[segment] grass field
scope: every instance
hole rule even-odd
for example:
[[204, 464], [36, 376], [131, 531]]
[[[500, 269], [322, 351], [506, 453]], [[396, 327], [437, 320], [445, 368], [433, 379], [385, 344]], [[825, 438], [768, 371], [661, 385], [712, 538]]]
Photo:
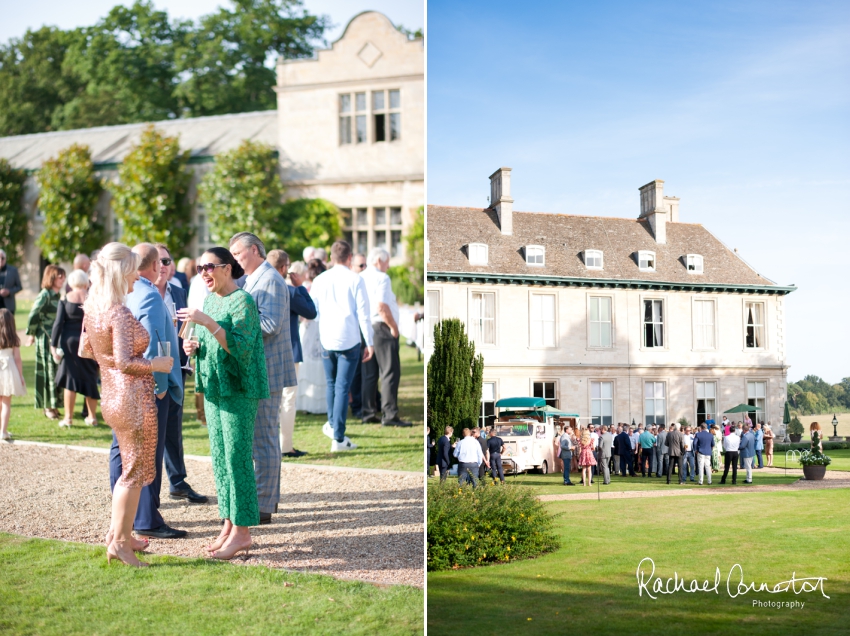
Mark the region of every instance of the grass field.
[[243, 567], [200, 559], [145, 556], [152, 565], [142, 571], [114, 564], [107, 566], [104, 548], [84, 545], [0, 534], [0, 634], [30, 635], [115, 634], [125, 635], [256, 634], [422, 634], [424, 619], [424, 591], [404, 586], [380, 587], [365, 583], [341, 581], [325, 576], [286, 572], [262, 567]]
[[[702, 487], [696, 482], [687, 482], [683, 485], [678, 485], [678, 476], [674, 475], [671, 479], [671, 484], [666, 484], [666, 478], [642, 478], [639, 473], [637, 477], [612, 476], [610, 485], [604, 486], [599, 478], [599, 491], [603, 494], [613, 492], [656, 490], [660, 491], [700, 489], [706, 488], [721, 489], [731, 486], [731, 467], [726, 486], [718, 484], [723, 473], [713, 473], [711, 486], [706, 481]], [[564, 486], [562, 474], [541, 475], [537, 474], [528, 474], [506, 477], [506, 482], [533, 488], [538, 495], [547, 494], [575, 494], [597, 492], [597, 477], [589, 487], [583, 487], [579, 484], [581, 477], [579, 473], [571, 473], [571, 482], [576, 483], [575, 487]], [[787, 475], [769, 474], [756, 470], [752, 472], [754, 485], [780, 485], [792, 483], [802, 477], [799, 472]], [[737, 485], [741, 486], [744, 479], [739, 469]]]
[[[708, 498], [659, 498], [630, 500], [553, 502], [546, 505], [555, 515], [562, 546], [557, 552], [530, 561], [428, 574], [428, 632], [430, 636], [464, 634], [623, 634], [646, 633], [677, 636], [684, 633], [713, 634], [846, 634], [850, 613], [850, 547], [848, 493], [847, 489], [720, 496]], [[675, 570], [680, 578], [714, 581], [715, 567], [721, 570], [720, 594], [679, 592], [653, 600], [638, 594], [636, 570], [643, 557], [653, 558], [658, 574], [666, 580]], [[746, 582], [775, 584], [796, 577], [826, 577], [824, 598], [819, 592], [802, 594], [753, 592], [732, 599], [726, 592], [726, 578], [735, 563], [742, 566]], [[805, 601], [803, 609], [754, 608], [753, 601]]]
[[[402, 373], [399, 394], [400, 417], [414, 423], [412, 428], [383, 427], [379, 424], [362, 424], [359, 420], [350, 418], [347, 423], [347, 434], [358, 445], [358, 449], [344, 453], [330, 454], [330, 440], [320, 432], [327, 417], [299, 412], [296, 419], [295, 447], [309, 454], [296, 460], [286, 459], [287, 462], [415, 471], [423, 470], [424, 406], [424, 386], [423, 363], [417, 356], [415, 348], [402, 347], [401, 353]], [[13, 399], [10, 430], [16, 439], [45, 442], [89, 446], [109, 446], [111, 442], [111, 430], [105, 425], [95, 428], [86, 426], [81, 419], [82, 399], [78, 397], [75, 421], [71, 429], [62, 429], [34, 408], [34, 347], [22, 347], [21, 351], [29, 395]], [[196, 418], [193, 395], [194, 385], [190, 380], [188, 384], [183, 427], [184, 449], [187, 454], [209, 455], [209, 444], [207, 431]], [[31, 302], [20, 301], [16, 314], [16, 322], [19, 329], [24, 329]]]

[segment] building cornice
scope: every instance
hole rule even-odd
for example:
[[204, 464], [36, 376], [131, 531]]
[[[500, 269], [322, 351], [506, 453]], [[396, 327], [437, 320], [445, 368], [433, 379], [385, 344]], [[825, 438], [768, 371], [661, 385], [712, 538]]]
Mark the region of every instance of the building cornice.
[[295, 179], [291, 180], [284, 178], [282, 180], [285, 185], [290, 186], [336, 185], [341, 185], [361, 183], [413, 182], [418, 181], [424, 181], [424, 173], [416, 173], [418, 174], [396, 175], [385, 175], [354, 177], [338, 178], [331, 177], [322, 179]]
[[333, 88], [363, 86], [367, 87], [397, 84], [402, 82], [419, 81], [424, 81], [424, 73], [402, 75], [381, 77], [365, 77], [357, 79], [347, 80], [335, 80], [335, 81], [275, 86], [273, 90], [278, 93], [296, 92], [303, 90], [310, 90], [320, 88]]
[[504, 285], [524, 285], [618, 289], [636, 289], [662, 291], [680, 291], [770, 295], [786, 295], [796, 290], [796, 286], [758, 285], [698, 282], [674, 282], [625, 279], [615, 279], [546, 276], [488, 273], [427, 271], [427, 281], [432, 282]]

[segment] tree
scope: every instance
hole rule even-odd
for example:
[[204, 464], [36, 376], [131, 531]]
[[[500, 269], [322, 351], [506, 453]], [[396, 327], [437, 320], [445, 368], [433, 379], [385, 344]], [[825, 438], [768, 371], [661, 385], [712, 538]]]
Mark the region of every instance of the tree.
[[123, 241], [129, 244], [144, 242], [163, 242], [174, 256], [185, 255], [194, 232], [191, 223], [190, 207], [186, 195], [192, 175], [186, 169], [190, 151], [180, 152], [178, 137], [166, 137], [150, 125], [144, 131], [138, 144], [132, 149], [118, 169], [119, 181], [113, 188], [112, 208], [123, 229]]
[[75, 144], [59, 153], [56, 158], [45, 161], [38, 173], [40, 191], [38, 205], [45, 217], [44, 229], [38, 240], [38, 245], [48, 260], [54, 262], [71, 261], [78, 252], [88, 253], [101, 246], [104, 228], [97, 217], [96, 206], [103, 188], [95, 172], [89, 148], [85, 145]]
[[196, 28], [186, 33], [182, 44], [178, 47], [176, 60], [178, 72], [187, 75], [176, 92], [182, 106], [193, 116], [272, 109], [276, 107], [276, 73], [274, 62], [277, 57], [292, 59], [313, 56], [313, 42], [323, 42], [324, 31], [330, 24], [330, 18], [313, 16], [301, 8], [301, 0], [232, 0], [235, 9], [220, 8], [218, 12], [203, 17]]
[[271, 242], [277, 242], [277, 236], [272, 236], [274, 226], [282, 212], [282, 199], [284, 188], [279, 176], [279, 167], [275, 149], [265, 144], [246, 140], [237, 148], [217, 155], [214, 168], [204, 176], [198, 191], [199, 200], [208, 213], [211, 237], [214, 242], [226, 245], [230, 238], [238, 232], [249, 231]]
[[483, 356], [475, 354], [475, 344], [468, 340], [462, 321], [455, 319], [448, 319], [440, 322], [434, 329], [434, 351], [429, 361], [427, 373], [428, 381], [427, 402], [428, 422], [431, 429], [437, 438], [443, 435], [446, 426], [451, 424], [459, 434], [461, 428], [476, 426], [481, 408], [481, 394], [483, 383]]
[[14, 168], [6, 159], [0, 157], [0, 248], [6, 252], [8, 261], [12, 263], [23, 257], [23, 249], [27, 234], [28, 227], [28, 221], [22, 205], [22, 197], [26, 175], [24, 170]]
[[424, 301], [424, 285], [425, 265], [424, 242], [424, 208], [420, 207], [413, 225], [405, 238], [406, 250], [405, 264], [392, 267], [388, 270], [392, 283], [392, 289], [400, 303], [411, 304]]
[[283, 249], [296, 259], [307, 246], [328, 247], [341, 236], [340, 211], [333, 203], [323, 199], [300, 198], [285, 201], [281, 207], [281, 212], [273, 227], [273, 233]]
[[28, 30], [21, 39], [11, 39], [8, 44], [0, 46], [0, 136], [27, 134], [57, 129], [54, 119], [65, 103], [85, 88], [80, 80], [63, 68], [66, 53], [82, 36], [79, 30], [65, 32], [53, 27], [43, 27], [35, 31]]
[[53, 117], [53, 126], [59, 130], [177, 118], [179, 106], [175, 91], [180, 79], [174, 62], [176, 40], [182, 40], [189, 25], [184, 23], [171, 24], [166, 11], [157, 11], [150, 2], [137, 0], [131, 7], [116, 6], [94, 26], [82, 29], [82, 37], [76, 38], [66, 53], [63, 66], [65, 72], [86, 87], [66, 101]]

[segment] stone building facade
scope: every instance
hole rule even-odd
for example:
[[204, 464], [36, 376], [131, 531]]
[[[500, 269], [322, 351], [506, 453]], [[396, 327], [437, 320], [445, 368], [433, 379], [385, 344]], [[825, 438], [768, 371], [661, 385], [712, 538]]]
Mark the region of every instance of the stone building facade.
[[[196, 256], [211, 246], [205, 211], [196, 198], [197, 185], [220, 153], [234, 148], [247, 138], [277, 147], [282, 179], [289, 197], [323, 197], [342, 209], [345, 235], [362, 251], [381, 244], [393, 252], [393, 264], [404, 261], [403, 236], [424, 201], [424, 55], [422, 39], [409, 40], [381, 13], [367, 12], [353, 17], [340, 39], [327, 50], [320, 50], [313, 59], [281, 62], [278, 66], [278, 110], [153, 122], [163, 134], [180, 137], [181, 149], [190, 151], [191, 182], [189, 192], [196, 234], [188, 251]], [[25, 247], [25, 261], [19, 265], [24, 287], [21, 298], [32, 297], [39, 291], [40, 275], [45, 265], [35, 241], [43, 229], [44, 218], [39, 209], [36, 173], [42, 163], [76, 142], [90, 147], [96, 170], [107, 186], [97, 206], [98, 217], [106, 229], [106, 240], [119, 240], [122, 232], [111, 210], [108, 182], [118, 178], [117, 167], [149, 124], [141, 123], [0, 138], [0, 156], [30, 173], [23, 201], [32, 228]], [[353, 134], [364, 116], [366, 139], [349, 143], [340, 136], [343, 116], [351, 117]], [[342, 94], [355, 101], [349, 116], [341, 112]], [[357, 110], [357, 99], [367, 100], [366, 110]]]
[[696, 424], [743, 402], [758, 407], [758, 418], [781, 425], [786, 392], [784, 297], [795, 288], [779, 286], [756, 272], [701, 225], [679, 222], [679, 199], [663, 195], [663, 181], [654, 181], [640, 188], [640, 216], [636, 219], [514, 212], [510, 189], [510, 168], [501, 168], [491, 176], [491, 208], [428, 207], [427, 315], [429, 339], [436, 321], [451, 317], [461, 318], [485, 361], [482, 422], [489, 420], [495, 399], [516, 396], [543, 396], [552, 405], [602, 423], [671, 423], [682, 417]]

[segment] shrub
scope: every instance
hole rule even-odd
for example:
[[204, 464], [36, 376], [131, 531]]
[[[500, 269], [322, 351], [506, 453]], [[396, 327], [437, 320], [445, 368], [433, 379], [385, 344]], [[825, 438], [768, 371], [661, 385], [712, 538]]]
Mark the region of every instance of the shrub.
[[102, 245], [103, 227], [97, 218], [96, 206], [103, 189], [100, 180], [96, 175], [89, 148], [83, 145], [75, 144], [59, 152], [56, 158], [45, 161], [38, 173], [40, 189], [38, 204], [45, 217], [44, 230], [38, 240], [38, 246], [50, 262], [71, 261], [78, 252], [89, 253]]
[[559, 549], [559, 540], [553, 529], [553, 518], [531, 491], [524, 487], [483, 485], [475, 489], [467, 485], [460, 488], [456, 482], [446, 482], [428, 487], [427, 570], [432, 571], [505, 562], [534, 557]]
[[802, 435], [804, 431], [804, 427], [801, 421], [795, 416], [787, 426], [787, 433], [790, 435]]
[[28, 230], [27, 223], [27, 218], [22, 205], [22, 197], [26, 175], [24, 170], [14, 168], [5, 158], [0, 158], [0, 249], [4, 250], [10, 263], [14, 263], [23, 256], [23, 249]]
[[305, 248], [309, 246], [330, 248], [331, 244], [341, 236], [340, 211], [334, 204], [324, 199], [299, 198], [285, 201], [281, 208], [281, 213], [272, 228], [273, 235], [277, 237], [280, 246], [295, 260], [299, 258]]
[[411, 273], [406, 265], [391, 266], [387, 272], [391, 280], [392, 290], [396, 297], [399, 304], [404, 304], [411, 305], [417, 302], [421, 302], [421, 296], [418, 289], [413, 283], [411, 279]]
[[141, 242], [164, 243], [175, 257], [188, 254], [188, 247], [194, 233], [191, 223], [191, 214], [186, 195], [192, 175], [186, 169], [190, 151], [180, 152], [178, 137], [167, 137], [150, 125], [144, 131], [139, 142], [124, 159], [118, 170], [120, 181], [114, 186], [112, 206], [117, 218], [121, 223], [123, 232], [121, 240], [130, 245]]
[[830, 457], [819, 452], [814, 452], [809, 450], [805, 450], [800, 453], [799, 463], [803, 466], [810, 466], [821, 465], [826, 466], [832, 463]]
[[278, 173], [279, 166], [275, 150], [267, 144], [245, 140], [238, 148], [217, 155], [213, 169], [205, 175], [198, 189], [199, 200], [208, 213], [211, 240], [215, 243], [226, 246], [233, 235], [243, 231], [251, 232], [271, 243], [269, 233], [276, 220], [281, 214], [281, 203], [284, 189]]
[[681, 426], [683, 430], [686, 426], [690, 426], [690, 423], [686, 417], [683, 416], [679, 418], [678, 422]]

